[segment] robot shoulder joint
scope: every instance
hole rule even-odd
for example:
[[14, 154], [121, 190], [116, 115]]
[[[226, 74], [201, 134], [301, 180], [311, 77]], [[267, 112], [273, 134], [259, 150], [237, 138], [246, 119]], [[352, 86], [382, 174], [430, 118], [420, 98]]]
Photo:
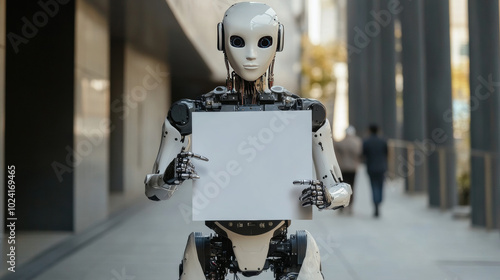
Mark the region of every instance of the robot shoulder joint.
[[313, 132], [317, 131], [325, 122], [326, 118], [326, 109], [324, 105], [319, 101], [314, 99], [303, 99], [303, 109], [306, 110], [311, 110], [312, 112], [312, 122]]
[[192, 112], [195, 111], [195, 101], [187, 99], [183, 99], [173, 103], [169, 110], [167, 119], [183, 136], [191, 134], [192, 130]]

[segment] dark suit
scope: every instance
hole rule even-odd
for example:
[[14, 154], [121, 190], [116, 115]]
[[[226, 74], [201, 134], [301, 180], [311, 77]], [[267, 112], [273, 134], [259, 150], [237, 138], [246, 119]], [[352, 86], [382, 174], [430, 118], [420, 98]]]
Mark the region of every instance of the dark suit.
[[378, 206], [382, 201], [382, 195], [383, 185], [385, 174], [387, 170], [387, 157], [388, 151], [387, 144], [386, 140], [381, 138], [373, 134], [363, 141], [363, 154], [365, 158], [366, 165], [368, 174], [370, 178], [374, 203], [376, 208], [376, 215], [378, 215]]

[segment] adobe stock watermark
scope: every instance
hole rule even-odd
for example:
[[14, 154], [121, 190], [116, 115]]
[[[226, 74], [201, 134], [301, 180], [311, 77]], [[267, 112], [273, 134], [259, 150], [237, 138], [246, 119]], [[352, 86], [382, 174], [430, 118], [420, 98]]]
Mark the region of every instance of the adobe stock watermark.
[[314, 236], [314, 238], [320, 250], [321, 254], [321, 258], [322, 262], [326, 261], [335, 254], [335, 250], [339, 248], [341, 244], [335, 237], [334, 233], [330, 231], [327, 236], [318, 235], [320, 236]]
[[443, 128], [436, 128], [432, 131], [430, 139], [429, 137], [421, 141], [414, 140], [411, 144], [415, 145], [413, 162], [399, 154], [397, 158], [398, 162], [398, 175], [404, 177], [408, 177], [412, 175], [415, 171], [415, 167], [422, 165], [425, 161], [425, 158], [431, 156], [436, 150], [438, 145], [446, 142], [449, 136], [446, 133]]
[[36, 12], [29, 18], [25, 16], [21, 18], [23, 25], [21, 28], [21, 34], [17, 34], [13, 32], [9, 32], [7, 35], [7, 38], [13, 49], [16, 54], [21, 50], [19, 48], [21, 44], [28, 44], [30, 40], [34, 38], [38, 34], [39, 30], [47, 25], [50, 19], [54, 17], [59, 13], [61, 6], [66, 4], [70, 2], [70, 0], [49, 0], [45, 1], [41, 0], [37, 2], [37, 3], [40, 8], [40, 10]]
[[347, 44], [348, 53], [348, 57], [349, 56], [355, 53], [358, 54], [371, 43], [372, 39], [376, 37], [381, 33], [382, 29], [388, 26], [395, 16], [402, 12], [403, 8], [399, 0], [390, 0], [387, 4], [386, 9], [382, 9], [379, 11], [371, 10], [370, 13], [371, 17], [374, 19], [366, 23], [363, 29], [357, 26], [353, 28], [355, 34], [353, 40], [354, 45]]
[[[64, 180], [63, 176], [67, 173], [72, 173], [77, 166], [87, 157], [92, 153], [95, 148], [103, 144], [109, 134], [116, 128], [109, 118], [104, 118], [99, 123], [98, 127], [82, 131], [82, 138], [73, 148], [73, 145], [68, 145], [65, 147], [66, 155], [64, 162], [52, 161], [51, 166], [59, 182]], [[119, 118], [123, 120], [129, 116], [131, 110], [137, 108], [139, 103], [143, 102], [153, 90], [157, 89], [161, 84], [165, 83], [165, 79], [168, 77], [169, 73], [161, 70], [159, 65], [154, 69], [149, 66], [145, 67], [147, 73], [142, 80], [142, 84], [133, 87], [123, 100], [115, 100], [110, 103], [111, 112], [116, 113], [123, 113]]]
[[120, 118], [121, 120], [125, 119], [129, 114], [131, 109], [136, 109], [139, 103], [143, 102], [146, 99], [150, 92], [158, 88], [161, 84], [165, 83], [166, 78], [169, 76], [169, 73], [162, 70], [158, 64], [155, 69], [151, 68], [149, 65], [145, 67], [147, 74], [143, 77], [141, 85], [134, 86], [130, 91], [130, 94], [125, 96], [124, 100], [116, 99], [112, 101], [110, 106], [111, 112], [116, 113], [124, 113]]
[[275, 111], [266, 126], [261, 128], [257, 133], [250, 135], [238, 145], [236, 151], [225, 151], [230, 153], [239, 154], [239, 160], [229, 160], [222, 170], [210, 170], [207, 175], [211, 178], [201, 187], [202, 191], [196, 193], [192, 200], [192, 205], [185, 203], [179, 203], [178, 208], [186, 224], [191, 223], [193, 213], [196, 215], [202, 212], [210, 204], [212, 199], [218, 197], [222, 190], [231, 185], [231, 178], [244, 172], [244, 165], [251, 163], [260, 156], [269, 144], [275, 140], [276, 135], [284, 131], [293, 122], [291, 121], [298, 116], [288, 111]]
[[[480, 82], [479, 83], [474, 90], [474, 93], [470, 97], [470, 105], [468, 109], [469, 114], [474, 111], [478, 110], [481, 102], [485, 101], [490, 98], [493, 93], [495, 92], [495, 88], [500, 87], [500, 81], [493, 81], [493, 76], [489, 73], [487, 81], [484, 77], [480, 76], [476, 79]], [[453, 122], [453, 110], [450, 108], [443, 113], [443, 117], [445, 121], [449, 122]]]
[[119, 272], [115, 269], [112, 270], [111, 273], [113, 276], [114, 277], [110, 279], [112, 280], [135, 280], [136, 278], [136, 276], [130, 275], [127, 274], [125, 267], [122, 267], [121, 271]]
[[[438, 145], [446, 142], [450, 136], [441, 128], [436, 128], [432, 130], [430, 137], [420, 141], [414, 141], [412, 142], [415, 146], [413, 161], [410, 161], [401, 155], [398, 155], [398, 173], [404, 177], [412, 176], [416, 167], [421, 165], [425, 162], [425, 158], [431, 156], [436, 150]], [[471, 102], [468, 113], [478, 110], [480, 102], [483, 102], [489, 99], [495, 91], [495, 88], [500, 87], [500, 81], [493, 81], [493, 77], [491, 73], [486, 80], [483, 76], [476, 77], [479, 83], [474, 90], [474, 93], [471, 94], [470, 101]], [[444, 121], [448, 123], [453, 122], [453, 108], [448, 108], [442, 115]]]

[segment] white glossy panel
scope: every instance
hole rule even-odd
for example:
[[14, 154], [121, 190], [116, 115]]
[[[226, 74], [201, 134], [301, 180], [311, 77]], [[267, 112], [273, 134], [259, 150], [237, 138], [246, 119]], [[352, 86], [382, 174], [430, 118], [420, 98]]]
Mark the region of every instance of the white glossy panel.
[[166, 64], [140, 52], [127, 44], [125, 54], [125, 80], [124, 105], [122, 109], [124, 113], [124, 188], [126, 193], [135, 192], [144, 193], [143, 183], [145, 175], [151, 172], [159, 147], [161, 134], [161, 128], [168, 111], [170, 100], [170, 79], [169, 70]]
[[109, 81], [108, 77], [109, 59], [107, 33], [107, 19], [102, 16], [83, 0], [79, 0], [77, 4], [76, 21], [76, 41], [75, 98], [74, 133], [75, 137], [73, 150], [76, 161], [74, 176], [74, 219], [75, 231], [80, 231], [105, 218], [108, 213], [108, 173], [109, 151]]

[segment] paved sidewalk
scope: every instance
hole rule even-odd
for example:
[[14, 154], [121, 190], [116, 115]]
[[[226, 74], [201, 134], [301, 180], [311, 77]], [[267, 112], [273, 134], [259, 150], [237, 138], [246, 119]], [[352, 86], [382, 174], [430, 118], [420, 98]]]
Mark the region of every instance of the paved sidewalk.
[[[314, 236], [321, 250], [323, 271], [327, 280], [341, 279], [352, 280], [376, 279], [474, 280], [500, 279], [500, 232], [471, 228], [468, 220], [454, 220], [449, 211], [428, 209], [425, 195], [409, 195], [404, 193], [402, 181], [393, 181], [387, 183], [380, 219], [373, 218], [367, 175], [361, 172], [355, 187], [356, 196], [352, 215], [335, 211], [315, 211], [313, 221], [293, 221], [290, 229], [292, 233], [299, 229], [308, 229]], [[202, 222], [185, 222], [178, 207], [189, 200], [189, 188], [182, 188], [171, 200], [155, 203], [151, 202], [119, 223], [95, 240], [62, 260], [39, 275], [36, 280], [64, 280], [68, 279], [97, 280], [121, 280], [178, 279], [178, 265], [183, 253], [187, 236], [193, 231], [211, 232]], [[268, 272], [249, 279], [272, 280], [272, 273]]]

